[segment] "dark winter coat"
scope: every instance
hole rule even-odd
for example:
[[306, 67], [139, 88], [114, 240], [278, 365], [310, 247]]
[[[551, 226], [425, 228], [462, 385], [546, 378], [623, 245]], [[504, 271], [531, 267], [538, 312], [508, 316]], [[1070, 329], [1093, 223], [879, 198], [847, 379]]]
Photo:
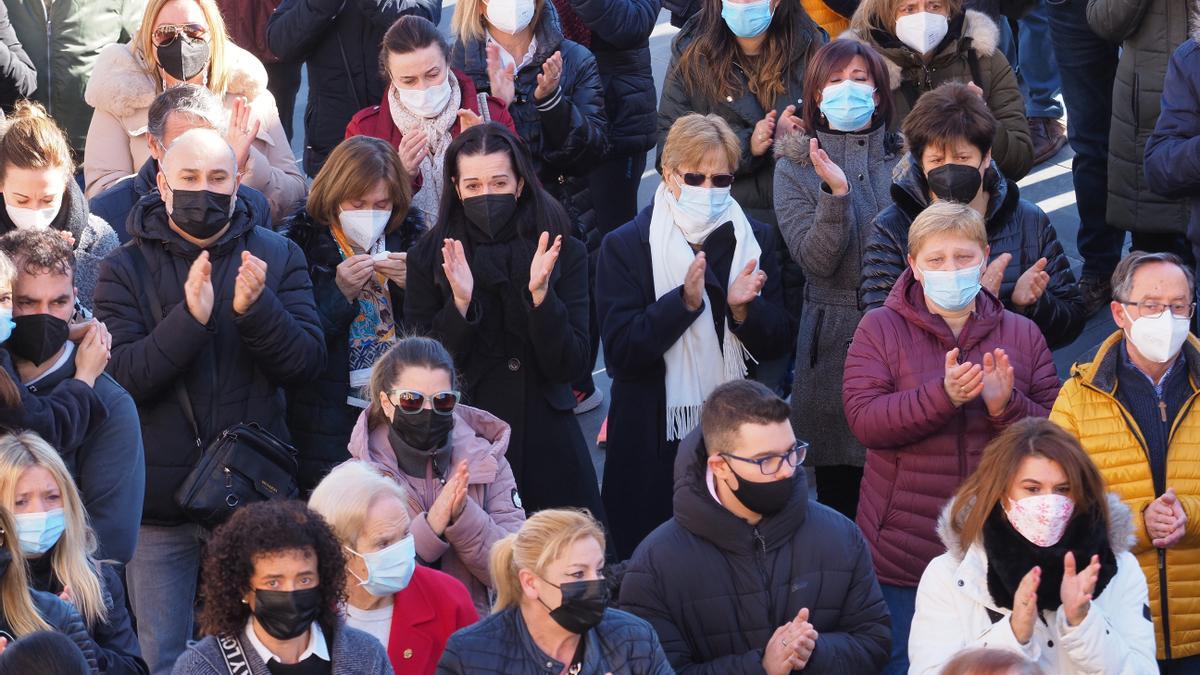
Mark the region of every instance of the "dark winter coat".
[[[604, 89], [595, 58], [585, 47], [564, 38], [557, 14], [551, 2], [544, 2], [535, 32], [537, 49], [530, 63], [516, 71], [514, 79], [515, 96], [508, 109], [519, 135], [527, 144], [544, 187], [563, 205], [578, 234], [589, 239], [589, 251], [599, 244], [599, 232], [596, 226], [587, 174], [596, 161], [604, 156], [608, 148], [608, 121], [605, 115]], [[450, 59], [453, 67], [467, 73], [479, 91], [491, 91], [486, 60], [486, 40], [460, 41], [455, 42]], [[539, 111], [533, 94], [543, 65], [558, 50], [563, 62], [560, 83], [561, 99], [547, 111]]]
[[[567, 666], [542, 651], [533, 640], [518, 607], [510, 607], [457, 632], [450, 639], [436, 670], [439, 675], [506, 675], [514, 673], [561, 673]], [[581, 673], [610, 673], [614, 675], [668, 675], [674, 672], [668, 662], [653, 628], [643, 620], [626, 612], [610, 608], [605, 610], [601, 623], [586, 633], [583, 640], [585, 650]]]
[[[771, 224], [776, 222], [773, 198], [773, 177], [775, 161], [770, 152], [756, 158], [751, 151], [751, 139], [755, 125], [768, 114], [748, 87], [748, 80], [738, 67], [734, 69], [741, 89], [722, 100], [706, 100], [690, 91], [682, 80], [677, 66], [683, 52], [697, 37], [700, 27], [699, 18], [692, 17], [673, 41], [671, 60], [665, 78], [658, 112], [656, 161], [661, 169], [662, 151], [670, 128], [677, 119], [689, 113], [716, 114], [728, 122], [740, 141], [741, 156], [731, 194], [751, 218]], [[794, 12], [796, 37], [795, 52], [786, 74], [785, 89], [771, 109], [781, 113], [789, 105], [798, 105], [803, 96], [802, 83], [809, 59], [825, 40], [822, 32], [803, 11]]]
[[[84, 621], [74, 607], [56, 595], [32, 589], [30, 591], [33, 607], [54, 632], [63, 634], [72, 640], [81, 651], [93, 675], [102, 672], [99, 667], [102, 661], [100, 649], [88, 631]], [[12, 642], [15, 634], [5, 617], [0, 613], [0, 635]]]
[[[331, 675], [393, 675], [393, 669], [382, 644], [373, 636], [343, 623], [334, 630], [324, 629], [325, 638], [329, 641], [328, 652], [330, 657]], [[210, 635], [189, 645], [177, 661], [172, 672], [178, 675], [227, 675], [230, 671], [216, 636]], [[240, 631], [235, 637], [245, 658], [245, 670], [239, 670], [237, 675], [271, 675], [271, 671], [247, 640], [244, 631]]]
[[[96, 296], [96, 313], [113, 335], [112, 357], [107, 370], [138, 402], [147, 466], [147, 491], [142, 522], [163, 525], [185, 522], [173, 495], [208, 446], [223, 430], [236, 423], [255, 422], [282, 439], [288, 439], [283, 388], [308, 382], [325, 366], [325, 344], [304, 257], [296, 244], [265, 228], [270, 212], [251, 210], [239, 199], [228, 231], [208, 250], [215, 301], [208, 325], [199, 324], [188, 310], [184, 295], [184, 282], [200, 250], [170, 229], [165, 207], [156, 192], [138, 202], [127, 224], [134, 241], [103, 260]], [[234, 315], [232, 301], [242, 251], [248, 251], [267, 263], [267, 287], [244, 315]], [[199, 439], [184, 414], [175, 387], [180, 380], [186, 388], [199, 428]], [[146, 285], [154, 287], [165, 315], [153, 327]], [[145, 257], [148, 279], [138, 274], [132, 260], [135, 245]]]
[[30, 97], [37, 88], [37, 73], [30, 57], [21, 44], [9, 19], [7, 6], [0, 4], [0, 107], [5, 111], [11, 111], [17, 100]]
[[[103, 399], [94, 389], [81, 381], [70, 379], [47, 396], [38, 396], [21, 387], [17, 387], [21, 400], [18, 406], [0, 406], [0, 430], [15, 432], [22, 430], [32, 430], [65, 455], [75, 452], [82, 446], [91, 432], [107, 420], [108, 412]], [[20, 383], [20, 378], [13, 363], [12, 356], [6, 348], [0, 348], [0, 367], [13, 383]]]
[[[1012, 294], [1018, 278], [1041, 257], [1047, 258], [1046, 272], [1051, 277], [1048, 286], [1035, 304], [1020, 312], [1032, 320], [1042, 331], [1050, 348], [1056, 348], [1073, 342], [1081, 333], [1087, 317], [1068, 258], [1047, 215], [1034, 204], [1021, 198], [1017, 184], [1001, 175], [993, 164], [984, 182], [989, 195], [986, 224], [991, 260], [1006, 252], [1013, 256], [1004, 271], [999, 297], [1009, 311], [1018, 311], [1012, 304]], [[891, 190], [894, 202], [877, 215], [872, 233], [863, 256], [861, 301], [867, 310], [883, 305], [896, 281], [907, 266], [908, 230], [916, 216], [929, 204], [927, 183], [917, 164], [908, 156], [903, 161], [908, 162], [907, 168], [897, 167], [898, 176]]]
[[798, 471], [790, 501], [783, 511], [753, 526], [733, 514], [712, 497], [706, 481], [707, 449], [698, 428], [681, 443], [675, 464], [674, 517], [659, 527], [639, 546], [626, 571], [620, 591], [620, 606], [649, 621], [658, 634], [672, 666], [680, 673], [723, 675], [762, 673], [763, 651], [776, 628], [792, 620], [802, 608], [809, 608], [809, 621], [820, 635], [806, 670], [819, 673], [877, 673], [888, 659], [891, 639], [890, 620], [863, 537], [850, 521], [833, 510], [810, 500], [804, 474]]
[[[978, 464], [983, 447], [1007, 426], [1028, 416], [1047, 416], [1058, 392], [1059, 382], [1052, 356], [1039, 329], [1031, 321], [1006, 310], [986, 289], [977, 294], [975, 310], [956, 339], [944, 320], [927, 309], [922, 287], [908, 268], [900, 276], [883, 307], [866, 313], [856, 332], [847, 355], [843, 385], [843, 401], [849, 427], [868, 449], [857, 520], [868, 542], [881, 583], [915, 588], [926, 565], [944, 549], [934, 529], [942, 507]], [[990, 415], [981, 396], [957, 408], [944, 390], [946, 353], [959, 347], [959, 362], [982, 363], [984, 353], [1003, 347], [1014, 370], [1014, 389], [1009, 403], [999, 416]]]
[[1153, 191], [1145, 174], [1143, 162], [1147, 140], [1154, 129], [1159, 115], [1165, 75], [1174, 49], [1189, 39], [1189, 27], [1200, 25], [1200, 11], [1195, 0], [1088, 0], [1086, 20], [1095, 34], [1121, 46], [1121, 54], [1112, 88], [1112, 116], [1108, 140], [1108, 179], [1107, 222], [1114, 227], [1135, 232], [1185, 234], [1188, 221], [1187, 205], [1180, 198], [1166, 198]]
[[343, 140], [347, 124], [356, 113], [380, 100], [389, 84], [380, 74], [379, 51], [385, 31], [402, 15], [418, 15], [438, 24], [441, 16], [440, 0], [282, 0], [267, 24], [267, 45], [282, 62], [305, 62], [308, 74], [308, 97], [304, 115], [305, 129], [304, 170], [310, 177], [315, 176], [331, 151]]
[[891, 203], [892, 170], [899, 156], [900, 139], [883, 125], [862, 135], [817, 131], [820, 146], [846, 175], [851, 192], [836, 198], [814, 170], [809, 153], [811, 135], [791, 134], [777, 142], [774, 196], [780, 231], [791, 255], [803, 271], [807, 280], [797, 339], [795, 373], [791, 398], [793, 427], [798, 438], [810, 442], [806, 462], [813, 466], [847, 465], [863, 466], [866, 450], [849, 431], [840, 400], [841, 380], [846, 350], [862, 315], [859, 305], [862, 259], [877, 213]]
[[[636, 218], [606, 236], [599, 255], [596, 285], [597, 315], [600, 322], [605, 365], [612, 380], [603, 494], [614, 545], [620, 559], [627, 558], [645, 536], [671, 516], [671, 485], [678, 441], [666, 441], [665, 353], [701, 314], [687, 310], [680, 289], [656, 298], [649, 240], [653, 203], [641, 211]], [[759, 363], [787, 352], [794, 338], [794, 324], [784, 309], [775, 249], [776, 236], [771, 227], [751, 220], [751, 226], [762, 251], [760, 262], [768, 278], [760, 296], [750, 303], [746, 321], [732, 328], [742, 343]], [[731, 224], [727, 224], [710, 234], [703, 247], [707, 260], [705, 288], [719, 340], [724, 338], [727, 288], [735, 241]]]
[[[299, 452], [301, 489], [311, 490], [333, 467], [350, 458], [347, 448], [351, 433], [361, 409], [346, 404], [347, 398], [352, 392], [349, 382], [349, 330], [359, 312], [357, 303], [348, 302], [336, 283], [336, 268], [344, 260], [328, 224], [315, 222], [306, 210], [301, 210], [286, 222], [286, 236], [298, 246], [304, 255], [311, 279], [327, 355], [325, 366], [314, 381], [288, 390], [288, 424], [294, 445]], [[385, 250], [398, 253], [407, 251], [419, 235], [419, 222], [410, 216], [395, 230], [385, 236]], [[403, 331], [404, 290], [390, 281], [387, 285], [398, 333]]]
[[1146, 142], [1144, 170], [1147, 187], [1167, 198], [1189, 198], [1191, 210], [1187, 233], [1194, 252], [1200, 252], [1200, 25], [1190, 39], [1181, 44], [1172, 56], [1164, 82], [1160, 113], [1153, 133]]

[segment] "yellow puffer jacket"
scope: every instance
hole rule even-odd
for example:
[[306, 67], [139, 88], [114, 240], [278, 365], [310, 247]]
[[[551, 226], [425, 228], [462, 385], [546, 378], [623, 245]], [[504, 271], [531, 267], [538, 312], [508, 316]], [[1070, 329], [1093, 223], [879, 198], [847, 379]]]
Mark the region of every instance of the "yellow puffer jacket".
[[801, 0], [802, 6], [807, 13], [828, 35], [832, 39], [836, 38], [849, 27], [849, 21], [829, 8], [822, 0]]
[[[1122, 331], [1117, 331], [1100, 344], [1092, 360], [1076, 363], [1067, 382], [1062, 387], [1049, 417], [1076, 436], [1099, 468], [1110, 490], [1115, 491], [1133, 512], [1138, 540], [1133, 549], [1146, 576], [1154, 618], [1159, 660], [1164, 658], [1167, 648], [1174, 659], [1200, 654], [1200, 407], [1193, 407], [1200, 393], [1200, 340], [1190, 335], [1183, 348], [1193, 392], [1172, 424], [1167, 457], [1166, 485], [1174, 488], [1189, 518], [1184, 538], [1172, 548], [1164, 551], [1153, 547], [1144, 528], [1143, 511], [1156, 497], [1144, 439], [1128, 410], [1115, 397]], [[1163, 643], [1163, 606], [1169, 609], [1166, 623], [1171, 642]]]

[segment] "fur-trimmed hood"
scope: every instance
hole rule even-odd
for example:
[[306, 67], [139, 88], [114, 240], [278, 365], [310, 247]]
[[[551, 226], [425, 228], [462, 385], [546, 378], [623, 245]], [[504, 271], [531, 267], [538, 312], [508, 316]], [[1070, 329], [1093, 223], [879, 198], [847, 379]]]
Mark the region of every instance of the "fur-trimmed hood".
[[[970, 39], [971, 48], [981, 57], [989, 57], [998, 51], [1000, 43], [1000, 30], [995, 21], [985, 14], [968, 8], [963, 17], [959, 38], [941, 49], [944, 50], [965, 39]], [[895, 61], [890, 49], [879, 44], [873, 36], [860, 34], [856, 29], [849, 29], [841, 34], [837, 39], [853, 40], [867, 44], [883, 56], [889, 75], [891, 89], [898, 89], [902, 81], [903, 66]], [[951, 19], [951, 31], [954, 30], [954, 19]], [[904, 47], [905, 51], [911, 51]]]

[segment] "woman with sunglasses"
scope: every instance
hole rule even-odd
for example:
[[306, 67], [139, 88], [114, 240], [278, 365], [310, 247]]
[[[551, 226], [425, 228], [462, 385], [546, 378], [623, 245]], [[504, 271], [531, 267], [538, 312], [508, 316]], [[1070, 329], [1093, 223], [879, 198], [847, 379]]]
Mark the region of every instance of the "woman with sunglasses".
[[603, 497], [618, 558], [628, 558], [645, 535], [672, 516], [672, 475], [678, 442], [698, 424], [700, 406], [711, 391], [724, 382], [745, 377], [753, 365], [787, 353], [794, 338], [794, 325], [784, 308], [775, 250], [777, 237], [769, 226], [749, 219], [730, 194], [741, 150], [737, 136], [720, 116], [691, 114], [677, 120], [668, 134], [661, 159], [664, 178], [651, 205], [605, 238], [598, 263], [596, 296], [607, 369], [613, 379]]
[[468, 588], [478, 614], [486, 616], [492, 579], [488, 569], [488, 554], [494, 542], [519, 529], [525, 517], [511, 467], [505, 457], [511, 430], [508, 425], [488, 412], [459, 403], [455, 365], [448, 351], [438, 341], [420, 336], [401, 339], [375, 363], [370, 382], [370, 408], [362, 413], [350, 439], [349, 450], [353, 458], [367, 462], [404, 487], [417, 559], [456, 578]]
[[303, 199], [307, 189], [283, 129], [273, 97], [266, 88], [266, 71], [256, 57], [229, 41], [221, 14], [212, 0], [148, 0], [137, 34], [130, 43], [109, 45], [99, 55], [84, 96], [95, 110], [88, 133], [84, 161], [85, 191], [89, 199], [138, 170], [150, 158], [147, 122], [149, 107], [159, 93], [182, 82], [206, 86], [223, 101], [230, 115], [226, 138], [236, 153], [240, 182], [264, 193], [271, 206], [271, 222], [280, 222]]

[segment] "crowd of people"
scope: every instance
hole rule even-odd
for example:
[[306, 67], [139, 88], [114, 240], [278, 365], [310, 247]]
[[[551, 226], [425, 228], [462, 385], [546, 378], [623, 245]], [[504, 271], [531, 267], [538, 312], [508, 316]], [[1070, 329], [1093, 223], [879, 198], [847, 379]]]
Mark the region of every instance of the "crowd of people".
[[[227, 675], [814, 673], [954, 675], [1200, 673], [1200, 408], [1200, 340], [1194, 335], [1200, 232], [1200, 8], [1188, 0], [457, 0], [446, 33], [439, 0], [6, 0], [0, 7], [0, 637], [0, 674]], [[1023, 196], [1018, 182], [1071, 144], [1081, 268], [1044, 210]], [[677, 29], [660, 92], [655, 85], [649, 40], [664, 9]], [[593, 373], [601, 358], [612, 384], [599, 437], [600, 474], [578, 416], [606, 405]], [[1116, 328], [1096, 345], [1078, 344], [1095, 314]], [[1052, 349], [1087, 349], [1062, 380]], [[292, 127], [303, 66], [309, 91], [301, 128]], [[661, 176], [649, 202], [637, 198], [645, 174]]]

